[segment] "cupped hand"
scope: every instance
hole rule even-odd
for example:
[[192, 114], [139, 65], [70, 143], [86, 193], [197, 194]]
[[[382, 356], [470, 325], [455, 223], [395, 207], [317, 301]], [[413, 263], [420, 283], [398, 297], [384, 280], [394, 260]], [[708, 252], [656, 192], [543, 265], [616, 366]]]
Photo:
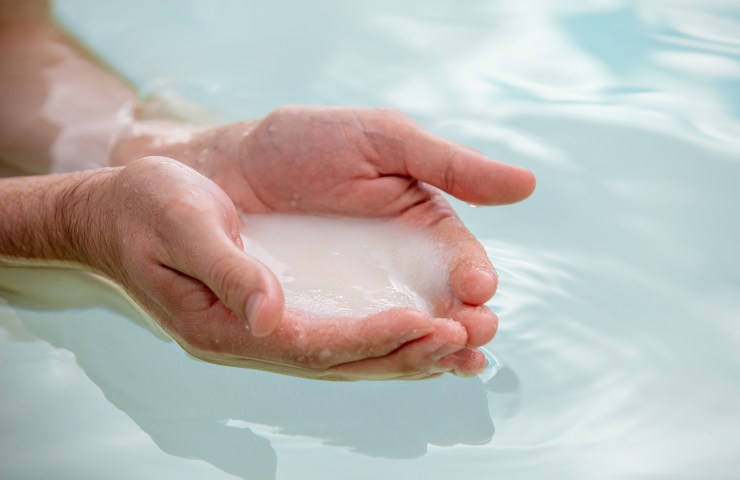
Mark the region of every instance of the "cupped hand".
[[481, 360], [465, 348], [469, 335], [459, 323], [443, 318], [432, 318], [414, 310], [394, 309], [364, 318], [309, 318], [301, 312], [283, 309], [282, 291], [274, 275], [262, 264], [244, 252], [240, 237], [241, 224], [234, 204], [214, 182], [180, 163], [162, 156], [138, 160], [121, 169], [113, 170], [88, 198], [89, 209], [87, 262], [95, 269], [117, 281], [174, 338], [192, 355], [213, 362], [330, 379], [387, 378], [423, 378], [451, 370], [459, 374], [472, 374], [482, 367]]
[[[335, 215], [354, 217], [389, 217], [426, 233], [444, 245], [449, 277], [449, 293], [436, 299], [435, 316], [456, 320], [466, 328], [468, 348], [480, 346], [493, 339], [498, 323], [497, 317], [484, 304], [496, 292], [497, 276], [483, 248], [463, 224], [439, 190], [444, 191], [464, 201], [478, 205], [493, 205], [517, 202], [530, 195], [535, 185], [535, 178], [529, 171], [494, 161], [471, 149], [445, 140], [426, 132], [402, 114], [393, 110], [289, 106], [278, 109], [259, 122], [228, 125], [218, 130], [215, 164], [208, 167], [212, 178], [219, 183], [241, 211], [262, 213], [272, 212]], [[466, 349], [449, 362], [464, 361], [483, 365], [482, 355]]]

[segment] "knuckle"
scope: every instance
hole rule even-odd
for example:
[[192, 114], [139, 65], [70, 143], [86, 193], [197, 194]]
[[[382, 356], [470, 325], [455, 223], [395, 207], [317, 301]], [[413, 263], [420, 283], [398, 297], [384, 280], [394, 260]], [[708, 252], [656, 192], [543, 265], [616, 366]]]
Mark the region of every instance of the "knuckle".
[[459, 152], [453, 149], [450, 153], [443, 176], [443, 183], [447, 192], [451, 192], [454, 191], [456, 183], [456, 174], [460, 158], [459, 157]]

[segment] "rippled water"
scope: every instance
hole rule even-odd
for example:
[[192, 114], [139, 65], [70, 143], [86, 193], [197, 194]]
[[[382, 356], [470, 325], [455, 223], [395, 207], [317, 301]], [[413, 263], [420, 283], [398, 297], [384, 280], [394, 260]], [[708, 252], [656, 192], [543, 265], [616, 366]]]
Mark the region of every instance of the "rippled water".
[[256, 117], [283, 103], [394, 105], [429, 129], [502, 159], [532, 168], [538, 174], [538, 192], [522, 205], [492, 209], [455, 206], [489, 251], [502, 277], [499, 292], [491, 305], [501, 316], [501, 330], [489, 347], [501, 362], [501, 371], [489, 381], [444, 377], [427, 382], [325, 383], [205, 364], [188, 358], [176, 345], [157, 336], [116, 291], [73, 272], [0, 269], [0, 472], [6, 478], [281, 478], [400, 478], [735, 479], [740, 471], [740, 214], [740, 6], [737, 1], [516, 1], [300, 2], [206, 1], [112, 2], [66, 0], [56, 5], [60, 19], [145, 92], [189, 99], [219, 111], [226, 118]]

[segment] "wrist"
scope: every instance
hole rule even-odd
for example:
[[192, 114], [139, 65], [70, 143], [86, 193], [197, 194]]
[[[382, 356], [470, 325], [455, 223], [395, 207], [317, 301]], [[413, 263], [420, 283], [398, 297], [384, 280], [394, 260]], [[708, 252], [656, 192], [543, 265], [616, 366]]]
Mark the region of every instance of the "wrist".
[[[140, 158], [148, 156], [161, 156], [176, 157], [181, 162], [193, 167], [202, 150], [199, 139], [202, 133], [208, 130], [208, 127], [188, 120], [189, 116], [182, 109], [182, 105], [172, 105], [166, 100], [159, 98], [136, 101], [132, 106], [128, 123], [125, 129], [121, 130], [110, 151], [109, 162], [110, 166], [124, 166]], [[206, 118], [207, 114], [193, 115]]]
[[249, 120], [230, 124], [214, 128], [204, 133], [203, 142], [207, 147], [207, 155], [204, 155], [197, 170], [212, 180], [221, 187], [228, 192], [230, 184], [235, 181], [240, 185], [242, 184], [243, 174], [241, 163], [243, 158], [242, 148], [250, 134], [258, 122], [257, 120]]
[[117, 206], [112, 201], [111, 189], [115, 178], [121, 168], [106, 168], [79, 173], [69, 179], [56, 197], [51, 211], [53, 216], [45, 223], [50, 226], [48, 236], [52, 239], [51, 243], [55, 259], [80, 264], [101, 273], [110, 274], [107, 259], [115, 255], [115, 245], [113, 241], [116, 214], [114, 210]]
[[109, 165], [114, 166], [124, 166], [140, 158], [148, 156], [168, 156], [167, 153], [177, 152], [182, 156], [192, 156], [193, 141], [197, 133], [203, 131], [204, 127], [188, 124], [178, 120], [168, 119], [146, 119], [135, 118], [120, 133], [114, 142], [109, 157]]
[[163, 156], [171, 158], [189, 166], [205, 176], [216, 181], [228, 178], [235, 173], [232, 166], [238, 169], [241, 145], [258, 122], [257, 120], [245, 121], [214, 127], [209, 127], [192, 124], [177, 119], [157, 118], [149, 118], [145, 115], [137, 115], [137, 119], [133, 121], [117, 139], [111, 150], [109, 161], [110, 166], [124, 166], [138, 159], [149, 156]]

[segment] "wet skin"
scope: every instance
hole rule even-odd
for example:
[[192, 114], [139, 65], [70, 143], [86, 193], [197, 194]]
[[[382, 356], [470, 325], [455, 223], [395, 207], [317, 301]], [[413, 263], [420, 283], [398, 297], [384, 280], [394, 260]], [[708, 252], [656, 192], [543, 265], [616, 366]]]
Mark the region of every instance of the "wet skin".
[[[535, 187], [531, 172], [490, 160], [478, 152], [428, 134], [396, 110], [295, 107], [280, 108], [259, 122], [244, 122], [199, 132], [185, 142], [154, 150], [151, 139], [133, 139], [118, 150], [119, 158], [149, 149], [191, 162], [222, 188], [191, 171], [162, 160], [147, 160], [129, 164], [128, 183], [143, 177], [152, 181], [120, 202], [131, 205], [153, 196], [152, 201], [135, 210], [152, 212], [161, 209], [165, 220], [154, 218], [136, 238], [152, 238], [144, 234], [147, 229], [167, 227], [160, 236], [162, 242], [176, 242], [158, 250], [168, 252], [147, 265], [137, 265], [140, 257], [126, 258], [122, 271], [145, 271], [138, 282], [122, 280], [125, 285], [137, 285], [132, 292], [190, 352], [213, 361], [238, 364], [241, 360], [256, 359], [305, 368], [311, 376], [336, 378], [415, 378], [450, 371], [467, 376], [486, 366], [482, 354], [475, 349], [493, 339], [498, 318], [483, 304], [494, 294], [498, 279], [482, 247], [464, 226], [438, 188], [472, 204], [491, 205], [515, 202], [527, 197]], [[408, 309], [383, 312], [370, 318], [317, 321], [300, 312], [284, 310], [281, 288], [270, 270], [242, 251], [236, 208], [249, 213], [294, 213], [393, 218], [438, 240], [447, 252], [449, 295], [436, 299], [435, 318]], [[125, 231], [136, 229], [142, 218], [134, 216]], [[138, 245], [130, 251], [146, 251], [146, 245]]]
[[[421, 378], [449, 370], [465, 376], [483, 368], [485, 359], [475, 348], [488, 342], [496, 332], [498, 318], [483, 305], [496, 290], [497, 278], [481, 246], [460, 221], [439, 190], [478, 205], [506, 204], [524, 199], [534, 190], [534, 177], [528, 171], [489, 160], [482, 154], [431, 135], [395, 110], [283, 106], [263, 119], [210, 128], [194, 128], [176, 120], [146, 120], [156, 113], [156, 102], [140, 102], [132, 89], [100, 64], [52, 22], [47, 1], [0, 0], [0, 70], [5, 81], [1, 83], [0, 171], [35, 173], [92, 169], [55, 176], [40, 175], [0, 180], [0, 255], [43, 260], [67, 260], [83, 264], [117, 281], [191, 354], [212, 361], [336, 379], [373, 378]], [[317, 322], [296, 311], [285, 311], [282, 291], [272, 272], [242, 251], [237, 210], [249, 213], [298, 213], [393, 219], [442, 243], [448, 267], [448, 293], [437, 298], [433, 317], [410, 310], [391, 310], [363, 319]]]

